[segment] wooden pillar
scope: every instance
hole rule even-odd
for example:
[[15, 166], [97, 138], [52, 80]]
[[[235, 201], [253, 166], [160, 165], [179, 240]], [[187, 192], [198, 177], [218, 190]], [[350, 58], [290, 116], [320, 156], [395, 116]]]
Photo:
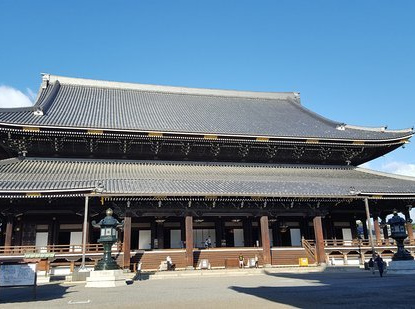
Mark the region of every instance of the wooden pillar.
[[89, 210], [88, 212], [89, 206], [89, 197], [87, 196], [85, 196], [85, 200], [84, 217], [83, 227], [82, 240], [82, 259], [80, 268], [81, 270], [85, 270], [86, 269], [85, 264], [85, 257], [87, 249], [86, 247], [87, 245], [87, 237], [89, 222], [88, 224]]
[[361, 220], [363, 229], [364, 239], [369, 239], [369, 236], [367, 226], [366, 220], [365, 218]]
[[164, 249], [164, 222], [157, 222], [157, 230], [158, 248], [160, 249]]
[[270, 267], [271, 265], [271, 253], [270, 246], [269, 229], [268, 216], [261, 216], [260, 221], [261, 237], [263, 252], [263, 259], [264, 267]]
[[53, 245], [57, 245], [58, 241], [59, 231], [60, 226], [59, 222], [56, 217], [53, 217], [52, 220], [52, 235], [51, 244]]
[[376, 216], [373, 217], [374, 226], [376, 241], [376, 242], [379, 246], [382, 242], [379, 223], [379, 218]]
[[316, 249], [316, 253], [317, 263], [320, 264], [325, 263], [326, 261], [324, 247], [324, 242], [322, 225], [322, 221], [321, 216], [315, 216], [313, 220], [314, 229], [315, 235]]
[[245, 247], [252, 247], [253, 245], [252, 232], [252, 220], [251, 218], [247, 218], [243, 220], [244, 241]]
[[123, 243], [123, 244], [124, 264], [123, 262], [124, 269], [128, 269], [130, 268], [131, 254], [131, 217], [127, 215], [124, 219]]
[[309, 236], [308, 219], [309, 218], [303, 217], [300, 222], [301, 236], [302, 234], [305, 239], [309, 239], [310, 238]]
[[194, 269], [193, 246], [193, 217], [191, 216], [186, 216], [185, 220], [186, 240], [186, 268], [189, 269]]
[[9, 216], [7, 219], [6, 231], [5, 240], [5, 245], [6, 249], [5, 250], [6, 252], [10, 252], [10, 248], [12, 245], [12, 241], [13, 223], [13, 217]]
[[151, 245], [152, 249], [157, 249], [159, 248], [158, 244], [157, 231], [157, 223], [154, 221], [152, 221], [151, 224]]
[[217, 218], [215, 221], [215, 225], [216, 247], [220, 247], [222, 246], [223, 232], [223, 221], [221, 218]]
[[350, 220], [350, 224], [352, 236], [353, 239], [357, 239], [358, 237], [357, 227], [355, 218], [352, 218], [354, 219]]
[[[388, 228], [386, 224], [385, 224], [383, 228], [383, 239], [385, 240], [385, 244], [388, 245], [389, 245], [389, 239]], [[384, 216], [381, 216], [381, 220], [382, 222], [386, 222], [386, 215], [382, 215]]]
[[272, 246], [275, 247], [281, 244], [280, 237], [280, 235], [278, 233], [278, 228], [277, 221], [276, 221], [272, 223], [271, 222], [272, 236]]
[[279, 227], [279, 223], [277, 220], [273, 225], [274, 237], [273, 247], [278, 246], [282, 246], [282, 235], [281, 231]]
[[410, 217], [410, 213], [409, 209], [404, 212], [405, 218], [407, 220], [406, 227], [407, 232], [408, 236], [409, 239], [411, 244], [413, 244], [414, 240], [412, 224], [412, 221]]
[[328, 240], [329, 239], [333, 239], [333, 241], [336, 237], [335, 233], [334, 228], [333, 220], [332, 220], [331, 216], [327, 216], [323, 219], [321, 220], [324, 221], [324, 227], [321, 228], [325, 229], [325, 234]]

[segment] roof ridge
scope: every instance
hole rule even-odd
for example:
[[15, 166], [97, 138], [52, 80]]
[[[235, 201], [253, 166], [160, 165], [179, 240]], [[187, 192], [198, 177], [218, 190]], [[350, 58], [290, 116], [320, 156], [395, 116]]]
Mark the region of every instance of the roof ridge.
[[30, 161], [68, 162], [90, 163], [98, 164], [100, 163], [109, 164], [131, 164], [151, 166], [151, 165], [182, 166], [197, 166], [201, 167], [206, 166], [231, 167], [252, 168], [293, 168], [300, 169], [298, 168], [309, 169], [334, 169], [353, 170], [355, 166], [339, 165], [317, 165], [301, 164], [279, 163], [274, 164], [272, 163], [258, 163], [254, 162], [250, 163], [244, 162], [216, 162], [194, 161], [170, 161], [148, 160], [137, 160], [115, 159], [102, 159], [80, 158], [65, 158], [43, 157], [25, 157], [25, 160]]
[[198, 88], [172, 86], [168, 86], [123, 82], [100, 80], [88, 79], [82, 78], [68, 77], [42, 73], [42, 78], [44, 82], [51, 83], [58, 81], [62, 84], [96, 87], [130, 90], [134, 90], [156, 92], [201, 95], [227, 97], [235, 97], [259, 99], [278, 99], [282, 100], [291, 99], [299, 103], [299, 99], [300, 95], [299, 92], [271, 92], [249, 91], [230, 90], [220, 89]]
[[414, 129], [412, 128], [400, 129], [389, 130], [388, 131], [387, 126], [377, 127], [361, 126], [355, 125], [343, 124], [343, 127], [346, 128], [358, 130], [370, 131], [379, 132], [402, 133], [400, 132], [414, 132]]
[[23, 158], [19, 157], [11, 157], [13, 158], [9, 158], [1, 160], [0, 161], [0, 165], [8, 165], [13, 164], [18, 162], [23, 161]]

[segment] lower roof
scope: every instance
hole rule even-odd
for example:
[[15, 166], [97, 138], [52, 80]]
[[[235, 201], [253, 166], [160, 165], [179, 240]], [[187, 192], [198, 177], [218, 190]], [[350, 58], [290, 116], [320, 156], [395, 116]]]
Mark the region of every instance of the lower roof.
[[228, 197], [233, 196], [246, 197], [349, 197], [360, 195], [415, 196], [415, 178], [393, 175], [350, 166], [286, 165], [229, 163], [174, 162], [72, 159], [35, 158], [14, 158], [0, 161], [0, 195], [25, 194], [29, 195], [58, 193], [95, 192], [106, 196], [117, 195], [154, 196], [207, 196]]

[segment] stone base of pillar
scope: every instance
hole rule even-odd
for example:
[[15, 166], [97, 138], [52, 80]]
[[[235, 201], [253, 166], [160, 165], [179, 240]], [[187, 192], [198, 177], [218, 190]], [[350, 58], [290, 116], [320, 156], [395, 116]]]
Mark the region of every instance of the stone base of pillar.
[[87, 279], [87, 282], [85, 287], [94, 287], [98, 288], [111, 287], [125, 286], [126, 285], [126, 281], [123, 275], [123, 270], [119, 269], [117, 270], [112, 270], [92, 271], [91, 270], [90, 275]]
[[45, 283], [49, 283], [50, 281], [50, 276], [48, 275], [46, 271], [38, 271], [37, 274], [37, 281], [35, 281], [39, 284]]
[[71, 279], [69, 281], [75, 282], [78, 281], [86, 281], [87, 279], [90, 275], [90, 270], [84, 269], [76, 269], [70, 276], [66, 276]]
[[264, 263], [263, 268], [272, 268], [272, 265], [270, 264], [265, 264]]
[[415, 261], [413, 260], [406, 260], [402, 261], [392, 261], [390, 262], [388, 267], [387, 268], [387, 272], [393, 274], [415, 274]]
[[196, 269], [192, 266], [186, 266], [185, 270], [194, 270]]

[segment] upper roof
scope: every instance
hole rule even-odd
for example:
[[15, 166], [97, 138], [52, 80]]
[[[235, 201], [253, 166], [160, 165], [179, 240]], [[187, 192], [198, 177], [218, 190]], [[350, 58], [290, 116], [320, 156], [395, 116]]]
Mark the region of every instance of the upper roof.
[[242, 197], [319, 197], [324, 198], [341, 197], [346, 198], [358, 195], [380, 195], [400, 197], [404, 196], [415, 197], [415, 178], [387, 174], [349, 166], [285, 165], [226, 163], [213, 163], [145, 161], [31, 158], [22, 159], [14, 158], [0, 161], [0, 195], [6, 195], [35, 193], [42, 194], [88, 191], [92, 192], [98, 187], [103, 195], [168, 196], [193, 196]]
[[285, 93], [254, 92], [171, 87], [102, 81], [64, 77], [45, 74], [35, 105], [29, 108], [0, 109], [0, 124], [7, 125], [78, 129], [94, 129], [120, 131], [149, 132], [157, 132], [181, 134], [212, 134], [226, 136], [283, 138], [305, 138], [388, 141], [411, 137], [413, 133], [412, 129], [398, 130], [388, 130], [384, 128], [369, 128], [353, 126], [329, 120], [303, 107], [300, 103], [299, 94], [294, 92]]

